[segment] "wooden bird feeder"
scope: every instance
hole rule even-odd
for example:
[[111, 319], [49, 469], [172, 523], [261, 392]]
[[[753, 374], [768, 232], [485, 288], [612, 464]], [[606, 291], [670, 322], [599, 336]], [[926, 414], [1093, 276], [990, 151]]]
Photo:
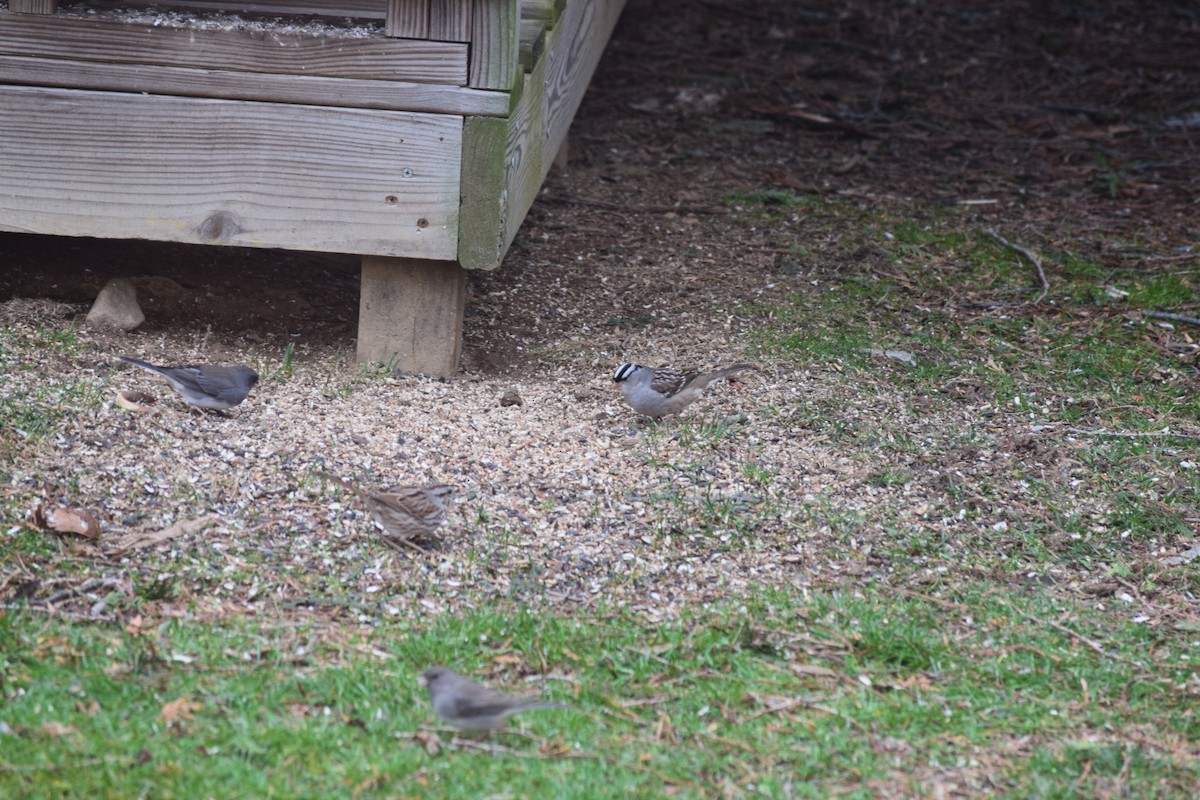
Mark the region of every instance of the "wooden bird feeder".
[[256, 0], [156, 0], [152, 2], [11, 0], [0, 4], [0, 231], [353, 253], [363, 255], [357, 357], [392, 362], [405, 371], [444, 375], [455, 372], [459, 353], [467, 269], [497, 268], [565, 139], [565, 135], [625, 0]]

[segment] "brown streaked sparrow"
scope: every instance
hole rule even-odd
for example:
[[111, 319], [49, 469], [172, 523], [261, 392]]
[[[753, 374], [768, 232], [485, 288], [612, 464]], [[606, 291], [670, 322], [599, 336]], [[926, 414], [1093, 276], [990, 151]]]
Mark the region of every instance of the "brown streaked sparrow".
[[442, 484], [431, 484], [423, 486], [399, 486], [383, 492], [363, 488], [326, 472], [320, 472], [321, 476], [337, 483], [357, 494], [362, 500], [376, 523], [383, 529], [385, 542], [391, 546], [405, 545], [413, 546], [413, 540], [419, 540], [431, 536], [445, 519], [447, 512], [446, 501], [457, 492], [456, 487]]

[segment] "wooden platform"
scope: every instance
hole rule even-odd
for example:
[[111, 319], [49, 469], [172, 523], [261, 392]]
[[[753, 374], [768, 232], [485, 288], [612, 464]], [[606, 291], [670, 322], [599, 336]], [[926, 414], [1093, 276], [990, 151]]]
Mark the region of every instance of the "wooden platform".
[[402, 370], [444, 375], [456, 370], [463, 309], [462, 270], [498, 267], [559, 149], [625, 0], [352, 0], [348, 2], [169, 0], [154, 2], [11, 0], [0, 4], [0, 231], [357, 253], [364, 256], [358, 351], [361, 359], [390, 361]]

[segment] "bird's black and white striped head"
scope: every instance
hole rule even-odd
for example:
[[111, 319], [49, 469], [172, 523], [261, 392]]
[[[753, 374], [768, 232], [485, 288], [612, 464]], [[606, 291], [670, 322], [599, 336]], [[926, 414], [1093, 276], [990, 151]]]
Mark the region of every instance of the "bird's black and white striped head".
[[613, 381], [617, 383], [625, 382], [633, 373], [643, 368], [641, 366], [633, 363], [623, 363], [615, 371], [613, 377]]

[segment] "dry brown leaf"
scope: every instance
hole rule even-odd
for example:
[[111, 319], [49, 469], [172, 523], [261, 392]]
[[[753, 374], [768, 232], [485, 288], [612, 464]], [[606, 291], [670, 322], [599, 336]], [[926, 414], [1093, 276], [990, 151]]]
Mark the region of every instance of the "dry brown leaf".
[[59, 738], [80, 733], [76, 727], [55, 721], [47, 721], [39, 729], [41, 733], [47, 736]]
[[191, 701], [187, 696], [181, 696], [175, 700], [165, 703], [160, 711], [159, 717], [169, 726], [177, 724], [181, 721], [191, 719], [194, 713], [202, 708], [201, 704]]
[[43, 507], [39, 506], [32, 512], [32, 521], [38, 528], [53, 530], [57, 532], [69, 532], [76, 533], [90, 539], [98, 539], [101, 534], [100, 524], [94, 515], [83, 510], [61, 507], [53, 509], [47, 513]]
[[146, 548], [180, 536], [199, 531], [216, 521], [217, 517], [213, 515], [207, 515], [197, 519], [178, 522], [170, 527], [155, 532], [134, 534], [117, 543], [112, 553], [118, 555], [132, 550]]
[[493, 663], [500, 665], [519, 665], [523, 663], [523, 659], [521, 656], [513, 654], [500, 654], [495, 656], [491, 659]]
[[125, 390], [121, 391], [117, 391], [117, 404], [122, 408], [135, 413], [146, 413], [154, 411], [150, 406], [156, 403], [156, 397], [146, 392], [134, 390]]
[[413, 739], [423, 745], [428, 755], [432, 756], [436, 756], [440, 750], [440, 739], [435, 735], [427, 732], [419, 731], [413, 734]]

